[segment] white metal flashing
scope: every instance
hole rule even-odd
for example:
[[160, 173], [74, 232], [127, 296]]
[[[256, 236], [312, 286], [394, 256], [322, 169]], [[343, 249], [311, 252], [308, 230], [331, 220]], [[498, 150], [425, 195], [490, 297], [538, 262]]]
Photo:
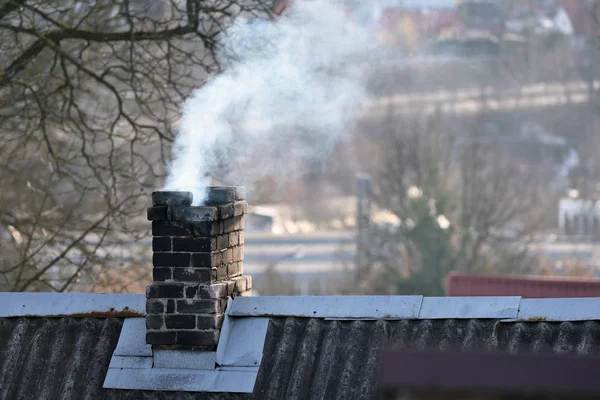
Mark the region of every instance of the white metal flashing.
[[118, 342], [113, 355], [122, 356], [127, 356], [152, 357], [152, 346], [146, 343], [145, 336], [146, 331], [145, 318], [127, 318], [124, 321]]
[[335, 319], [369, 319], [373, 320], [380, 319], [394, 320], [401, 319], [414, 319], [418, 318], [423, 296], [263, 296], [261, 297], [238, 297], [233, 302], [230, 316], [237, 317], [260, 316], [266, 317], [271, 316], [305, 317]]
[[145, 320], [141, 318], [126, 319], [116, 348], [113, 354], [103, 386], [105, 388], [135, 390], [252, 393], [261, 360], [269, 319], [259, 317], [235, 319], [228, 315], [232, 304], [231, 298], [228, 305], [219, 343], [216, 352], [205, 352], [178, 350], [152, 350], [152, 346], [145, 344]]
[[[419, 296], [266, 296], [262, 297], [238, 297], [227, 306], [231, 317], [303, 317], [356, 320], [397, 319], [474, 318], [498, 318], [504, 321], [569, 321], [600, 320], [600, 298], [574, 298], [522, 299], [518, 297], [447, 297], [431, 298]], [[138, 324], [134, 331], [140, 332], [139, 352], [145, 351], [145, 357], [149, 351], [144, 342], [145, 327], [143, 317], [145, 313], [145, 296], [141, 294], [38, 293], [0, 293], [0, 318], [21, 317], [100, 317], [104, 316], [127, 317], [122, 331], [127, 332], [129, 324]], [[118, 345], [115, 355], [133, 355], [120, 353], [122, 348], [135, 349], [134, 344]], [[221, 339], [228, 336], [228, 316], [226, 316]], [[221, 354], [216, 357], [223, 359], [226, 346], [219, 346]], [[134, 337], [129, 334], [123, 334], [122, 339]], [[516, 317], [513, 310], [518, 302]], [[264, 327], [265, 321], [256, 323]]]
[[258, 368], [247, 368], [243, 370], [234, 370], [218, 369], [210, 371], [206, 370], [162, 369], [157, 368], [135, 369], [125, 369], [109, 368], [103, 388], [138, 390], [173, 391], [207, 392], [252, 393], [258, 372]]
[[473, 318], [491, 319], [516, 318], [519, 311], [520, 297], [424, 297], [419, 315], [419, 319], [475, 319]]
[[38, 317], [95, 316], [109, 315], [128, 317], [145, 315], [145, 295], [137, 294], [102, 294], [80, 293], [0, 293], [0, 317], [19, 317], [34, 316]]
[[258, 367], [262, 359], [265, 340], [269, 322], [269, 318], [255, 317], [251, 318], [231, 318], [231, 326], [226, 345], [221, 357], [217, 359], [220, 366], [245, 367]]
[[215, 352], [186, 351], [187, 350], [155, 350], [153, 358], [154, 360], [153, 368], [172, 369], [181, 369], [204, 370], [214, 370], [216, 366], [216, 356]]
[[568, 298], [560, 299], [549, 298], [545, 299], [521, 299], [520, 304], [519, 312], [517, 316], [514, 320], [508, 320], [507, 322], [521, 321], [526, 322], [540, 322], [544, 321], [553, 322], [558, 322], [600, 320], [600, 298]]

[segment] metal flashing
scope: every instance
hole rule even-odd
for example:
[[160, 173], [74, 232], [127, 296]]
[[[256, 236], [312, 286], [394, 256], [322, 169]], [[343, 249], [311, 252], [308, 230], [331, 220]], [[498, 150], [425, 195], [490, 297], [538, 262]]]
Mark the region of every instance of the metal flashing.
[[153, 354], [151, 345], [146, 343], [145, 338], [146, 331], [145, 318], [128, 318], [124, 320], [118, 342], [114, 352], [114, 356], [145, 357], [152, 357]]
[[109, 364], [109, 368], [122, 369], [135, 369], [152, 368], [153, 358], [151, 357], [122, 356], [121, 356], [113, 355]]
[[6, 318], [17, 317], [137, 317], [145, 317], [145, 295], [137, 294], [102, 294], [80, 293], [0, 293], [0, 317]]
[[137, 390], [172, 391], [203, 392], [242, 393], [252, 393], [258, 372], [258, 368], [247, 368], [243, 371], [239, 370], [195, 370], [150, 368], [146, 369], [123, 369], [109, 368], [103, 388]]
[[525, 322], [541, 322], [545, 321], [552, 322], [585, 321], [596, 320], [600, 320], [600, 298], [547, 298], [543, 299], [521, 299], [519, 313], [515, 319], [503, 321], [508, 322], [520, 321]]
[[476, 318], [485, 319], [491, 319], [516, 318], [518, 314], [521, 298], [516, 296], [511, 297], [508, 296], [504, 297], [424, 297], [418, 319], [472, 319]]
[[423, 296], [263, 296], [261, 297], [239, 297], [234, 300], [229, 315], [233, 317], [268, 317], [272, 316], [338, 319], [385, 319], [389, 320], [408, 319], [414, 319], [418, 318]]
[[182, 369], [205, 370], [214, 370], [216, 362], [216, 353], [214, 352], [191, 351], [183, 350], [154, 350], [154, 368], [171, 369]]
[[269, 323], [269, 318], [254, 317], [252, 318], [231, 318], [231, 327], [227, 339], [225, 348], [218, 360], [219, 366], [238, 367], [258, 367], [261, 363], [266, 335]]
[[233, 301], [229, 299], [217, 352], [206, 352], [178, 350], [152, 350], [152, 346], [145, 344], [145, 320], [141, 318], [126, 319], [102, 387], [115, 389], [207, 392], [252, 393], [261, 361], [269, 322], [269, 318], [233, 318], [229, 316]]

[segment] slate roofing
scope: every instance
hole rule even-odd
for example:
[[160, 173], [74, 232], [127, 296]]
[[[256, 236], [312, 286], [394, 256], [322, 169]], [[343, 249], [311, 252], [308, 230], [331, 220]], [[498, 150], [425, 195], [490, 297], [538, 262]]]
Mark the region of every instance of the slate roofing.
[[[424, 298], [418, 296], [243, 298], [235, 298], [229, 311], [231, 318], [269, 318], [260, 366], [253, 393], [201, 393], [104, 389], [103, 384], [125, 320], [135, 318], [145, 296], [130, 295], [111, 305], [111, 295], [90, 295], [102, 312], [97, 314], [82, 312], [91, 305], [72, 294], [34, 294], [37, 299], [21, 294], [0, 294], [0, 399], [58, 398], [63, 399], [261, 399], [372, 398], [376, 396], [378, 359], [385, 348], [406, 348], [452, 350], [481, 350], [505, 352], [542, 352], [600, 355], [600, 299], [522, 299], [518, 297], [486, 298]], [[123, 300], [129, 303], [127, 312], [121, 315]], [[57, 312], [56, 307], [61, 307], [70, 312]]]

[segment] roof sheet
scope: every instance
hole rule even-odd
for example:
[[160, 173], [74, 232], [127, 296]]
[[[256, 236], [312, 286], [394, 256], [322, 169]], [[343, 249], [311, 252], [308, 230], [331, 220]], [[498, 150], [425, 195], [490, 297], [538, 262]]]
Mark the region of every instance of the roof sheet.
[[525, 351], [582, 354], [600, 354], [600, 323], [595, 321], [575, 322], [518, 322], [508, 323], [493, 319], [369, 321], [348, 321], [285, 317], [271, 318], [265, 343], [264, 354], [253, 395], [235, 394], [131, 391], [102, 389], [102, 384], [123, 323], [122, 318], [0, 318], [0, 387], [0, 399], [41, 398], [84, 399], [248, 399], [370, 398], [375, 395], [378, 363], [381, 352], [385, 347], [400, 348], [405, 347], [470, 350], [477, 349], [514, 352]]
[[447, 295], [452, 296], [520, 296], [524, 298], [569, 298], [592, 297], [600, 297], [600, 279], [559, 277], [527, 276], [508, 276], [458, 273], [454, 272], [448, 275]]

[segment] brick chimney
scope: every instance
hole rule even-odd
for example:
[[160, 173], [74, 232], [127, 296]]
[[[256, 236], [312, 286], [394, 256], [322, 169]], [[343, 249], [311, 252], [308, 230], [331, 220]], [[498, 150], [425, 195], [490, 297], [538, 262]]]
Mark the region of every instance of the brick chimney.
[[224, 313], [228, 298], [240, 295], [249, 295], [251, 287], [251, 276], [242, 276], [243, 270], [244, 219], [247, 208], [244, 187], [207, 187], [207, 196], [203, 206], [192, 206], [192, 192], [165, 191], [152, 193], [153, 206], [148, 209], [148, 219], [152, 221], [153, 281], [146, 289], [146, 342], [157, 348], [194, 348], [202, 350], [214, 350], [218, 342]]

